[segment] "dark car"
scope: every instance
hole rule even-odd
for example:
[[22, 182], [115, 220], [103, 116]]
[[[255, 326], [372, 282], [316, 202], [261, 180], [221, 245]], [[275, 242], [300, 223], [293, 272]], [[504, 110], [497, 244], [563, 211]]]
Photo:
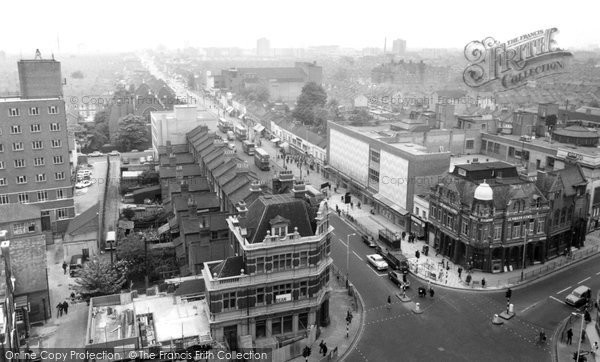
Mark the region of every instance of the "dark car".
[[410, 283], [407, 279], [406, 283], [403, 282], [403, 274], [400, 272], [392, 270], [391, 269], [388, 273], [388, 278], [395, 284], [399, 287], [401, 288], [404, 284], [408, 289], [410, 287]]
[[364, 243], [368, 246], [372, 248], [375, 248], [377, 245], [373, 237], [369, 235], [362, 235], [362, 239]]

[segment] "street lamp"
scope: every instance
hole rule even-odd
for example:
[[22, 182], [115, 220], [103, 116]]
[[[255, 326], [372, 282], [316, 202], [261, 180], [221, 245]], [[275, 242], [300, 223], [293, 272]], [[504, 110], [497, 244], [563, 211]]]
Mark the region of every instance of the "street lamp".
[[572, 312], [572, 315], [581, 317], [581, 324], [579, 340], [577, 352], [577, 357], [576, 361], [578, 362], [580, 357], [580, 351], [582, 339], [584, 323], [584, 314], [580, 313]]
[[348, 284], [349, 276], [349, 241], [350, 236], [354, 236], [357, 234], [353, 233], [347, 235], [347, 244], [346, 242], [347, 250], [346, 266], [347, 276], [347, 282]]

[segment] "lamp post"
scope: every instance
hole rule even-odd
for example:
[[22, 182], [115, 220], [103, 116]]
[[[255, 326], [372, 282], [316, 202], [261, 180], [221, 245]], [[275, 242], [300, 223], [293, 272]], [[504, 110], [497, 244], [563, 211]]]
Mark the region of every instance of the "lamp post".
[[348, 284], [349, 276], [349, 244], [350, 236], [354, 236], [357, 234], [353, 233], [347, 235], [347, 244], [346, 242], [347, 250], [346, 266], [347, 276], [347, 282]]
[[577, 357], [576, 361], [578, 362], [580, 357], [580, 351], [581, 347], [583, 330], [584, 326], [584, 314], [580, 313], [572, 312], [572, 315], [581, 317], [581, 324], [579, 340], [577, 352]]
[[523, 281], [524, 277], [525, 261], [526, 256], [527, 238], [527, 234], [528, 230], [527, 227], [524, 231], [523, 253], [522, 258], [522, 267], [521, 276], [520, 280]]

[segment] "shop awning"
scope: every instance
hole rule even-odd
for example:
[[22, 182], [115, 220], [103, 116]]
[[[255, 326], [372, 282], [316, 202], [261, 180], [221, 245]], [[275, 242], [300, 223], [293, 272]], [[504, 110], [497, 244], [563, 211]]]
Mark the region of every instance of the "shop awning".
[[415, 224], [422, 226], [420, 227], [425, 227], [425, 222], [418, 217], [414, 215], [411, 215], [411, 218], [412, 222], [417, 223]]
[[378, 193], [372, 196], [374, 197], [374, 198], [385, 206], [398, 213], [403, 216], [409, 213], [408, 212], [408, 211], [401, 207], [401, 206], [394, 203], [392, 201]]
[[170, 230], [170, 226], [169, 223], [167, 223], [158, 228], [158, 233], [159, 235], [164, 233]]
[[279, 138], [274, 138], [271, 140], [273, 143], [277, 143], [281, 141]]
[[260, 124], [256, 124], [253, 128], [254, 131], [257, 132], [261, 132], [263, 131], [265, 127], [264, 126]]

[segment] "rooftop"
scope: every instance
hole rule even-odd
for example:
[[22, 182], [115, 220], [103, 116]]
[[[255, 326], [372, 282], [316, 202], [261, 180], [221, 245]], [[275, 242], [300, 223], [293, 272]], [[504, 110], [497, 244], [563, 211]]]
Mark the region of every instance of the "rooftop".
[[39, 207], [34, 205], [27, 205], [14, 203], [10, 204], [0, 205], [0, 223], [7, 223], [11, 222], [38, 219], [41, 217], [41, 211]]
[[493, 138], [497, 137], [503, 139], [509, 140], [514, 144], [526, 149], [528, 145], [532, 145], [545, 148], [552, 151], [555, 151], [559, 149], [564, 149], [584, 155], [596, 158], [596, 157], [600, 158], [600, 149], [592, 147], [580, 147], [570, 144], [558, 142], [545, 137], [539, 138], [533, 138], [527, 141], [522, 141], [520, 135], [509, 135], [491, 134], [482, 132], [482, 136], [488, 138]]

